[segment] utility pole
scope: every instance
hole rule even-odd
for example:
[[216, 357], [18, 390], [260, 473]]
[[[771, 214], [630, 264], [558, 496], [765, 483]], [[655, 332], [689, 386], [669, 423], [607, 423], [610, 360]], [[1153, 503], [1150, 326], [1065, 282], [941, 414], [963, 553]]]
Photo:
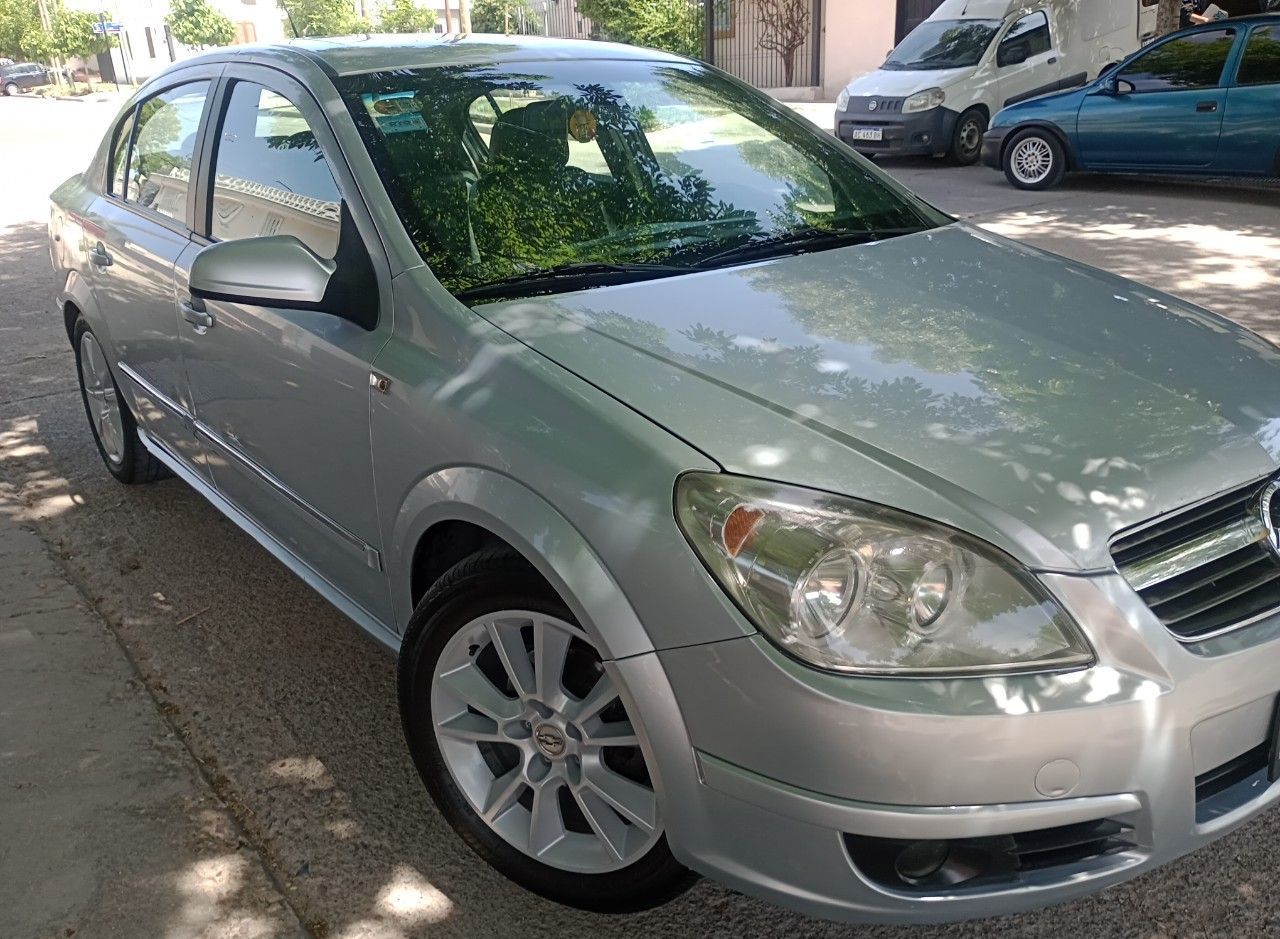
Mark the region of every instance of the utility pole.
[[449, 0], [443, 0], [443, 4], [445, 25], [445, 32], [448, 33], [453, 32], [453, 28], [450, 19], [450, 7]]
[[458, 0], [460, 24], [460, 31], [465, 34], [471, 33], [471, 19], [469, 5], [469, 0]]

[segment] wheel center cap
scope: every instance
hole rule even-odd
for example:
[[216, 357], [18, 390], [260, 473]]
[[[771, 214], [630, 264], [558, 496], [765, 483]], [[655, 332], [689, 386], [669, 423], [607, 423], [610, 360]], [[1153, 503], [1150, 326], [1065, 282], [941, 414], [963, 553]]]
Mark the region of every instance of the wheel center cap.
[[567, 745], [565, 736], [559, 729], [549, 724], [542, 724], [535, 729], [533, 734], [534, 740], [540, 751], [549, 758], [557, 759], [564, 755]]

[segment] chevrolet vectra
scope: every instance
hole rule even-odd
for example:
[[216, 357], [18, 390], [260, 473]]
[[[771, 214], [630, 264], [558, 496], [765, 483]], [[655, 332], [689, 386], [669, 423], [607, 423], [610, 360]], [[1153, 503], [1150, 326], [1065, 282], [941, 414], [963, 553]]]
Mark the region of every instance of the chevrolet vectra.
[[123, 110], [87, 168], [54, 193], [49, 230], [59, 296], [94, 439], [109, 472], [125, 484], [179, 476], [399, 658], [399, 697], [408, 749], [434, 802], [470, 848], [518, 884], [568, 905], [618, 913], [673, 898], [699, 874], [814, 915], [858, 921], [931, 922], [1022, 910], [1087, 894], [1207, 844], [1275, 803], [1280, 587], [1280, 352], [1251, 332], [1163, 293], [983, 232], [930, 208], [836, 140], [723, 73], [681, 57], [607, 44], [475, 36], [365, 38], [224, 49], [183, 62], [150, 81]]

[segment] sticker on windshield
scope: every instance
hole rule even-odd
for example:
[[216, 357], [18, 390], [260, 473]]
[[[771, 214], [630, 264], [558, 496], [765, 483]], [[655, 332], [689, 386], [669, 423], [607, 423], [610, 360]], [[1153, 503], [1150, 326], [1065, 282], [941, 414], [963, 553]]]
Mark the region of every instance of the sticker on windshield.
[[363, 94], [362, 99], [367, 111], [383, 134], [424, 131], [428, 128], [421, 114], [422, 104], [411, 91], [385, 95]]

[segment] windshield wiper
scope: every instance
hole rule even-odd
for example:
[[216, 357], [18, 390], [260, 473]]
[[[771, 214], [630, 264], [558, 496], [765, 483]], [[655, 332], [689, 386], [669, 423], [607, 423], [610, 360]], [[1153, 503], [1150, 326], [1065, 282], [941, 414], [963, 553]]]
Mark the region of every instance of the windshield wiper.
[[699, 269], [805, 253], [856, 244], [864, 244], [900, 235], [913, 234], [925, 229], [920, 227], [833, 231], [811, 228], [804, 228], [780, 234], [759, 235], [744, 243], [695, 259], [695, 266]]
[[677, 265], [641, 263], [578, 262], [516, 274], [460, 291], [454, 295], [464, 303], [525, 297], [605, 286], [691, 273], [694, 268]]

